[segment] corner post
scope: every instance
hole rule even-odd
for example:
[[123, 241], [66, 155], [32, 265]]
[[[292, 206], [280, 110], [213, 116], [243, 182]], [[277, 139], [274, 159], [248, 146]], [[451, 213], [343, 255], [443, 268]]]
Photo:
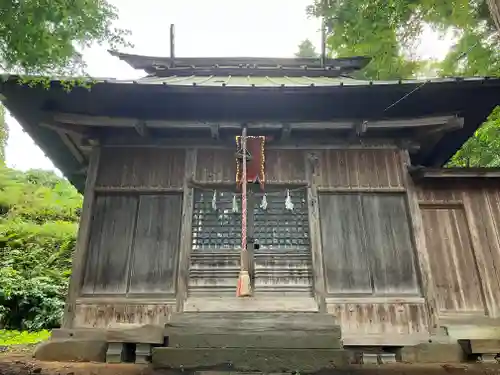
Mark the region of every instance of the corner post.
[[80, 293], [85, 269], [90, 233], [91, 222], [95, 197], [95, 187], [97, 179], [101, 152], [100, 146], [94, 146], [91, 152], [84, 193], [83, 204], [79, 226], [76, 245], [72, 261], [72, 272], [69, 285], [62, 325], [63, 328], [72, 328], [74, 323], [76, 300]]
[[189, 275], [189, 262], [192, 245], [192, 222], [194, 193], [192, 186], [189, 185], [189, 181], [195, 180], [195, 175], [197, 160], [197, 149], [191, 148], [186, 150], [185, 169], [185, 177], [183, 188], [183, 194], [180, 248], [177, 284], [177, 291], [176, 295], [177, 301], [177, 312], [183, 312], [184, 302], [187, 296], [187, 291]]
[[318, 195], [316, 183], [316, 166], [317, 156], [311, 152], [305, 152], [304, 156], [305, 158], [306, 177], [308, 182], [307, 193], [307, 197], [310, 237], [310, 242], [313, 267], [314, 293], [320, 312], [327, 312], [324, 270], [323, 253], [321, 237], [321, 233]]
[[403, 182], [406, 189], [407, 203], [410, 218], [412, 237], [415, 253], [419, 268], [419, 273], [422, 291], [425, 298], [429, 322], [429, 331], [430, 335], [436, 335], [439, 331], [439, 312], [437, 302], [437, 297], [431, 271], [429, 255], [427, 250], [422, 215], [418, 201], [417, 189], [407, 169], [411, 166], [410, 156], [407, 149], [402, 149], [398, 152], [400, 153]]

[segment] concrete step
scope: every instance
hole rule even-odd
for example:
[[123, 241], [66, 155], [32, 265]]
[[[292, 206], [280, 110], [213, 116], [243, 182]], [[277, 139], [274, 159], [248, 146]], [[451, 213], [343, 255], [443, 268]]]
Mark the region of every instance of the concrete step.
[[329, 314], [311, 313], [251, 313], [247, 312], [227, 313], [211, 313], [185, 313], [173, 315], [170, 321], [166, 324], [165, 329], [170, 347], [185, 348], [267, 348], [290, 349], [338, 349], [342, 347], [340, 326], [336, 324], [335, 318]]
[[343, 349], [280, 349], [274, 348], [270, 349], [264, 348], [184, 348], [158, 347], [153, 349], [152, 363], [155, 368], [173, 369], [187, 371], [207, 370], [232, 371], [257, 371], [265, 373], [272, 373], [290, 371], [295, 371], [311, 373], [327, 369], [333, 369], [350, 364], [352, 355]]

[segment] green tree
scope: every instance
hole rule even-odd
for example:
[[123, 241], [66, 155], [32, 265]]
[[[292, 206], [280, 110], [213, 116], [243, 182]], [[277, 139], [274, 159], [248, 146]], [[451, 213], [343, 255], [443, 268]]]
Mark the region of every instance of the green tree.
[[96, 43], [101, 44], [106, 43], [112, 48], [126, 44], [124, 37], [128, 36], [128, 31], [113, 27], [113, 21], [117, 19], [117, 9], [105, 0], [0, 0], [0, 60], [1, 68], [7, 72], [38, 74], [81, 74], [85, 66], [81, 53], [82, 49]]
[[330, 49], [339, 56], [368, 55], [374, 58], [365, 71], [367, 78], [379, 79], [412, 77], [418, 72], [422, 64], [415, 55], [415, 48], [426, 25], [442, 33], [453, 31], [458, 41], [455, 47], [444, 61], [441, 69], [443, 74], [464, 74], [477, 71], [498, 74], [500, 55], [500, 37], [497, 33], [485, 0], [459, 0], [447, 1], [427, 0], [423, 1], [409, 0], [375, 0], [371, 1], [357, 0], [315, 0], [308, 9], [309, 14], [325, 18], [329, 30], [327, 41]]
[[[500, 76], [500, 34], [497, 30], [489, 8], [496, 0], [455, 0], [449, 1], [427, 0], [375, 0], [371, 1], [359, 0], [314, 0], [308, 8], [308, 14], [324, 18], [328, 28], [327, 43], [330, 51], [338, 56], [367, 55], [373, 59], [363, 72], [365, 78], [376, 79], [389, 79], [438, 76]], [[449, 166], [500, 166], [500, 115], [498, 107], [484, 124], [450, 161]], [[419, 61], [415, 52], [425, 26], [427, 26], [442, 34], [453, 33], [456, 42], [443, 61]]]
[[6, 113], [5, 108], [4, 106], [0, 104], [0, 166], [4, 166], [6, 161], [6, 149], [8, 137], [8, 125], [7, 125], [5, 117]]
[[490, 115], [487, 120], [475, 133], [472, 137], [468, 139], [459, 151], [449, 161], [448, 166], [455, 167], [500, 167], [500, 106], [497, 106]]
[[33, 170], [22, 172], [0, 166], [0, 326], [9, 329], [26, 329], [35, 330], [54, 327], [58, 325], [62, 316], [64, 302], [71, 266], [71, 257], [75, 247], [76, 233], [82, 201], [82, 197], [68, 181], [59, 177], [52, 172]]
[[306, 58], [316, 58], [319, 56], [315, 49], [315, 48], [313, 44], [309, 39], [304, 39], [298, 46], [298, 52], [294, 55], [299, 58], [301, 57]]

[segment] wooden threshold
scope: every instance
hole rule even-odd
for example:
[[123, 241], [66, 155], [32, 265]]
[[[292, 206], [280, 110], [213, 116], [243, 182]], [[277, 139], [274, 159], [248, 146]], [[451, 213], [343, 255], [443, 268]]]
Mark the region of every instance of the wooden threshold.
[[277, 296], [251, 297], [239, 298], [235, 296], [219, 297], [212, 296], [202, 297], [188, 297], [184, 304], [184, 311], [187, 312], [318, 312], [319, 308], [314, 298], [305, 296], [289, 297]]
[[119, 304], [142, 305], [176, 305], [176, 297], [164, 297], [164, 298], [156, 296], [140, 297], [125, 297], [121, 296], [117, 297], [109, 296], [107, 297], [81, 297], [76, 299], [76, 304], [79, 305], [91, 304], [92, 305], [110, 305]]
[[326, 304], [391, 304], [425, 304], [425, 298], [421, 297], [411, 296], [390, 296], [386, 297], [372, 296], [361, 297], [357, 296], [350, 297], [326, 297]]
[[367, 334], [362, 332], [358, 333], [349, 332], [342, 336], [342, 339], [344, 347], [355, 346], [406, 346], [412, 346], [429, 342], [430, 337], [429, 333], [397, 334]]

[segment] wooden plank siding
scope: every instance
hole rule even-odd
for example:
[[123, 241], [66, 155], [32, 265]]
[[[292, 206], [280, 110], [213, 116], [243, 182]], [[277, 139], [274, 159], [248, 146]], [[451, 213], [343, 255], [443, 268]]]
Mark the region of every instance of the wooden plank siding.
[[426, 235], [426, 243], [432, 259], [431, 266], [439, 297], [440, 313], [445, 316], [458, 316], [463, 315], [465, 320], [470, 314], [497, 318], [500, 314], [500, 188], [477, 184], [466, 185], [457, 181], [456, 185], [452, 188], [442, 183], [429, 185], [429, 184], [419, 186], [418, 193]]
[[129, 293], [164, 293], [175, 294], [175, 288], [177, 268], [179, 253], [180, 227], [180, 219], [182, 204], [182, 198], [180, 194], [162, 195], [140, 196], [135, 235], [133, 243], [133, 251], [131, 255]]
[[179, 194], [149, 195], [122, 194], [118, 195], [99, 195], [96, 199], [83, 287], [82, 295], [133, 294], [150, 294], [159, 293], [174, 294], [179, 247], [181, 206], [183, 197]]
[[[197, 163], [195, 176], [195, 180], [200, 183], [232, 183], [236, 184], [236, 149], [197, 149]], [[265, 176], [267, 184], [280, 183], [302, 183], [306, 182], [306, 177], [304, 155], [303, 151], [299, 150], [279, 150], [273, 149], [265, 151]]]
[[327, 311], [336, 316], [341, 325], [345, 345], [375, 345], [406, 344], [426, 341], [429, 336], [429, 314], [422, 294], [417, 259], [418, 253], [414, 246], [413, 231], [410, 224], [406, 190], [406, 178], [400, 149], [378, 149], [314, 150], [315, 172], [312, 178], [312, 188], [319, 190], [319, 222]]
[[366, 343], [371, 345], [383, 343], [396, 345], [405, 336], [416, 336], [417, 340], [428, 336], [428, 321], [427, 312], [423, 303], [410, 303], [390, 301], [391, 302], [363, 302], [362, 300], [349, 302], [337, 302], [327, 299], [327, 305], [328, 313], [335, 315], [342, 328], [342, 335], [344, 339], [344, 345]]
[[165, 324], [176, 310], [176, 304], [175, 300], [164, 300], [160, 302], [129, 300], [116, 301], [114, 300], [101, 300], [98, 302], [89, 302], [83, 301], [77, 301], [74, 327], [83, 328], [106, 328], [116, 326], [119, 324]]
[[186, 151], [182, 149], [152, 148], [128, 148], [115, 147], [111, 148], [102, 148], [101, 162], [96, 183], [97, 188], [103, 187], [144, 188], [182, 188], [185, 178], [184, 174]]
[[347, 188], [351, 189], [362, 188], [369, 188], [373, 189], [382, 188], [404, 188], [401, 164], [398, 150], [391, 149], [383, 150], [385, 149], [377, 150], [368, 149], [366, 150], [323, 150], [315, 151], [318, 161], [318, 168], [319, 172], [315, 182], [318, 188]]
[[485, 307], [483, 303], [481, 289], [472, 249], [469, 231], [463, 207], [427, 207], [423, 206], [422, 211], [427, 245], [430, 249], [431, 268], [436, 286], [439, 312], [472, 312], [485, 313]]
[[414, 257], [404, 198], [403, 194], [393, 195], [368, 193], [355, 194], [320, 194], [320, 211], [323, 255], [325, 264], [327, 291], [331, 294], [354, 295], [358, 294], [389, 295], [419, 295], [420, 291], [417, 282]]

